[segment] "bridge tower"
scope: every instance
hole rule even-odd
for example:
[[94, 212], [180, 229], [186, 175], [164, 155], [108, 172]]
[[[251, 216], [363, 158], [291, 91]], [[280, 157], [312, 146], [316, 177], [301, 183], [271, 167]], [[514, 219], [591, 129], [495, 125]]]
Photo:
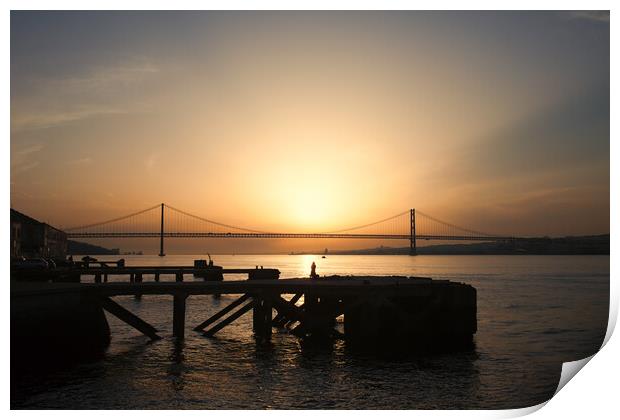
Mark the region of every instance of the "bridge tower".
[[159, 256], [161, 257], [165, 256], [164, 249], [164, 203], [161, 203], [161, 214], [160, 235], [160, 249]]
[[417, 255], [416, 236], [415, 212], [415, 209], [411, 209], [410, 212], [410, 250], [409, 255], [413, 256]]

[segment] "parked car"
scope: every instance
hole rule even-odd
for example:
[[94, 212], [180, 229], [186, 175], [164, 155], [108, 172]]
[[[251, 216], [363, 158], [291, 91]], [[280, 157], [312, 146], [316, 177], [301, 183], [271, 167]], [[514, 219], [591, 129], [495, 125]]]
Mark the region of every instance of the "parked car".
[[19, 270], [26, 269], [46, 269], [50, 268], [49, 264], [45, 259], [41, 258], [16, 258], [11, 261], [11, 269]]

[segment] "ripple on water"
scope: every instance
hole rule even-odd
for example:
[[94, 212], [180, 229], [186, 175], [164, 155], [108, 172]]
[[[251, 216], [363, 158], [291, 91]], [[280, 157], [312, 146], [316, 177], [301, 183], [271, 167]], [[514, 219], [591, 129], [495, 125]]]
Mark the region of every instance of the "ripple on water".
[[[357, 353], [342, 343], [321, 349], [304, 346], [292, 335], [275, 331], [271, 347], [257, 346], [251, 337], [251, 316], [244, 316], [209, 340], [190, 329], [235, 299], [224, 295], [219, 301], [202, 295], [188, 298], [187, 337], [182, 346], [168, 338], [152, 343], [115, 319], [109, 318], [114, 340], [103, 360], [82, 364], [42, 376], [27, 376], [11, 382], [11, 408], [193, 408], [198, 409], [231, 408], [334, 408], [349, 409], [516, 408], [537, 404], [551, 397], [558, 383], [562, 362], [584, 357], [598, 350], [606, 331], [609, 296], [609, 257], [449, 256], [364, 256], [332, 256], [319, 261], [320, 274], [420, 275], [468, 282], [478, 289], [478, 323], [474, 352], [424, 357], [393, 355], [371, 356]], [[261, 265], [280, 268], [284, 277], [306, 276], [312, 256], [217, 256], [216, 263], [232, 267]], [[144, 296], [142, 301], [118, 297], [119, 302], [157, 327], [165, 338], [171, 335], [172, 305], [169, 297]], [[145, 265], [163, 262], [170, 265], [190, 264], [195, 256], [173, 256], [167, 257], [127, 256], [128, 265]]]

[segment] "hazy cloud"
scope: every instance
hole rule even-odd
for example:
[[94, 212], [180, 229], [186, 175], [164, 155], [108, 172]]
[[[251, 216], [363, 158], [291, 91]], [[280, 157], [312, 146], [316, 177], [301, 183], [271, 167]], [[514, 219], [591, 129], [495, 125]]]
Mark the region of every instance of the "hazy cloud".
[[11, 169], [12, 174], [15, 175], [23, 173], [31, 170], [38, 166], [39, 166], [40, 162], [36, 161], [32, 161], [34, 162], [29, 162], [27, 163], [14, 165]]
[[91, 105], [83, 105], [76, 109], [56, 112], [52, 111], [47, 113], [43, 112], [20, 115], [14, 118], [12, 122], [12, 130], [19, 131], [29, 129], [35, 129], [48, 128], [73, 122], [98, 116], [108, 115], [123, 114], [129, 112], [125, 109], [117, 108], [113, 108], [105, 106]]
[[583, 11], [571, 11], [570, 14], [572, 18], [577, 19], [581, 19], [593, 21], [604, 22], [610, 22], [610, 15], [609, 11], [582, 10]]
[[33, 144], [22, 149], [15, 151], [15, 154], [22, 156], [30, 155], [30, 154], [38, 152], [44, 148], [44, 144]]
[[157, 164], [158, 156], [155, 154], [151, 154], [147, 159], [145, 162], [145, 165], [148, 170], [152, 170], [156, 165]]
[[126, 86], [143, 80], [148, 76], [159, 72], [158, 68], [148, 63], [137, 65], [101, 67], [95, 68], [85, 75], [58, 80], [55, 80], [50, 83], [52, 89], [56, 90], [60, 90], [66, 93], [80, 93], [122, 88]]
[[44, 149], [45, 146], [42, 144], [33, 144], [20, 149], [12, 151], [11, 162], [11, 174], [16, 175], [31, 170], [39, 165], [39, 161], [33, 161], [33, 155], [35, 155], [39, 152]]
[[93, 161], [94, 160], [90, 157], [85, 157], [77, 159], [76, 159], [69, 162], [69, 164], [74, 165], [88, 165], [92, 163]]
[[124, 97], [132, 87], [138, 86], [150, 76], [159, 72], [157, 67], [144, 60], [137, 61], [131, 60], [123, 65], [101, 66], [94, 67], [80, 75], [57, 79], [38, 79], [32, 81], [33, 90], [25, 92], [15, 92], [14, 97], [20, 100], [12, 105], [11, 127], [13, 131], [48, 128], [100, 116], [124, 114], [144, 110], [144, 104], [134, 100], [129, 101]]

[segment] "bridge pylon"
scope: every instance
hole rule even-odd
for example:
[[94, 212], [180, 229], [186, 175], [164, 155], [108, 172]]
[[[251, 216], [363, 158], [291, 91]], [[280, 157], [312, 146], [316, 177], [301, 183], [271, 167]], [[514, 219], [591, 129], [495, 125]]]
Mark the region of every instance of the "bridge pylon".
[[165, 256], [164, 249], [164, 203], [161, 203], [161, 214], [160, 235], [160, 249], [159, 256], [161, 257]]
[[410, 209], [410, 248], [409, 255], [413, 256], [417, 255], [416, 234], [415, 211], [415, 209]]

